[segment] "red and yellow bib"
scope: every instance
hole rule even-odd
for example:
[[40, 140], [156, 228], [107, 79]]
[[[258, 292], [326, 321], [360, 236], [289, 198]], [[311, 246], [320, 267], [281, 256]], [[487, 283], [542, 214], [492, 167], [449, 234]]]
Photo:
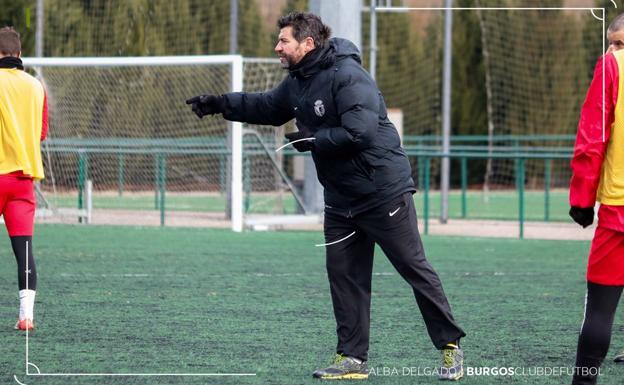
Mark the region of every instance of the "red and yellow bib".
[[611, 128], [611, 133], [602, 167], [600, 182], [597, 193], [597, 200], [605, 205], [624, 206], [624, 75], [624, 50], [620, 50], [613, 53], [617, 61], [619, 74], [618, 95], [615, 111], [614, 122]]
[[18, 171], [37, 180], [45, 178], [41, 156], [40, 144], [43, 122], [43, 116], [45, 92], [41, 83], [36, 79], [22, 70], [0, 68], [0, 174], [6, 174]]

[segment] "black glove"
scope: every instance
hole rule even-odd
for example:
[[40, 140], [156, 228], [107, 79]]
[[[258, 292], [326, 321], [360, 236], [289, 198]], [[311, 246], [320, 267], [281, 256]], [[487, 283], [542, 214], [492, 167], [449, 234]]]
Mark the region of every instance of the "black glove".
[[213, 95], [208, 94], [204, 95], [200, 95], [186, 100], [186, 104], [192, 104], [192, 111], [200, 118], [206, 115], [212, 115], [224, 112], [224, 106], [225, 102], [223, 96], [219, 95]]
[[[299, 131], [287, 134], [284, 136], [291, 142], [306, 138], [313, 138], [313, 136], [309, 129], [298, 122], [295, 123]], [[294, 143], [293, 142], [293, 147], [299, 152], [303, 152], [310, 151], [314, 149], [314, 140], [306, 140]]]
[[585, 228], [589, 226], [593, 223], [594, 217], [594, 208], [592, 207], [585, 208], [575, 207], [571, 207], [569, 211], [570, 217], [578, 224]]

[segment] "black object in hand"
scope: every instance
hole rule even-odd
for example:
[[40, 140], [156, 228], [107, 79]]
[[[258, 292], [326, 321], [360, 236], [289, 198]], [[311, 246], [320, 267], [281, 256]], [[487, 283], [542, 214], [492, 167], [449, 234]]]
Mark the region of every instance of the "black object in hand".
[[[307, 127], [304, 126], [300, 123], [296, 121], [296, 125], [299, 131], [287, 134], [285, 136], [290, 142], [294, 142], [300, 140], [299, 142], [293, 143], [293, 146], [297, 151], [302, 152], [310, 151], [314, 149], [314, 140], [313, 136]], [[308, 140], [301, 140], [302, 139], [306, 139], [309, 138]]]
[[578, 224], [585, 228], [589, 226], [593, 223], [594, 217], [594, 207], [582, 208], [574, 206], [570, 208], [569, 213], [570, 217]]

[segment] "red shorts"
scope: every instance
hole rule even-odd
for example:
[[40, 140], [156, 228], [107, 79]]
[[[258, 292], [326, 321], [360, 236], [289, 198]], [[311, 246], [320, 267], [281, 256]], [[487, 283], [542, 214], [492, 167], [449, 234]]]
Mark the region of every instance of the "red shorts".
[[624, 233], [602, 227], [598, 227], [593, 238], [588, 262], [587, 275], [587, 280], [593, 283], [612, 286], [620, 286], [624, 285]]
[[32, 178], [18, 177], [11, 175], [0, 175], [0, 213], [4, 218], [5, 224], [8, 230], [9, 236], [33, 236], [34, 218], [36, 204]]

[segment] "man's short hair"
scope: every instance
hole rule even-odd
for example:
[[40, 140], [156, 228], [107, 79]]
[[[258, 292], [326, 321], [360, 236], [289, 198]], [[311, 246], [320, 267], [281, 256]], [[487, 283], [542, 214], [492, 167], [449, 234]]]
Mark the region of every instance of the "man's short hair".
[[608, 32], [617, 32], [624, 29], [624, 13], [621, 13], [613, 19], [608, 28]]
[[16, 56], [21, 53], [21, 48], [20, 35], [16, 30], [9, 26], [4, 26], [6, 27], [0, 28], [0, 53], [4, 56]]
[[299, 42], [303, 41], [306, 37], [311, 37], [314, 41], [316, 47], [324, 46], [331, 35], [331, 29], [323, 23], [320, 17], [314, 14], [305, 12], [293, 12], [281, 17], [278, 21], [278, 27], [281, 29], [289, 26], [292, 27], [292, 32], [295, 39]]

